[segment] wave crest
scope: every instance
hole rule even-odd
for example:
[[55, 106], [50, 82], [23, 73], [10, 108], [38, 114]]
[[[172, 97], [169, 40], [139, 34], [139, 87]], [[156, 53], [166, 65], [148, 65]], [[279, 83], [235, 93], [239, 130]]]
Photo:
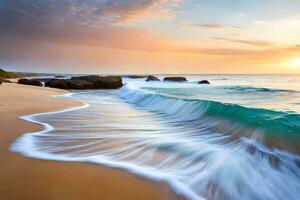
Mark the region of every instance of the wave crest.
[[238, 105], [206, 100], [196, 100], [177, 98], [164, 95], [143, 89], [138, 88], [130, 84], [128, 84], [120, 90], [119, 94], [125, 101], [145, 109], [163, 114], [169, 115], [174, 121], [185, 123], [183, 122], [192, 121], [199, 124], [204, 123], [212, 129], [223, 134], [228, 134], [233, 137], [240, 137], [242, 136], [253, 137], [268, 145], [273, 146], [295, 152], [300, 152], [299, 142], [300, 140], [300, 115], [291, 113], [275, 111], [266, 109], [251, 108]]

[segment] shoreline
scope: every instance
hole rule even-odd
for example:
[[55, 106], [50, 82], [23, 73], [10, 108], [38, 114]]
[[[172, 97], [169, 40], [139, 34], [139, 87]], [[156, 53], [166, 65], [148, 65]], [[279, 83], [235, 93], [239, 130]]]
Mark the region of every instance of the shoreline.
[[75, 109], [83, 104], [75, 101], [54, 98], [50, 95], [63, 95], [66, 91], [62, 90], [12, 84], [2, 84], [0, 87], [0, 112], [1, 116], [0, 125], [0, 163], [2, 167], [0, 171], [0, 196], [5, 199], [28, 199], [32, 200], [37, 199], [185, 199], [173, 191], [167, 183], [153, 181], [136, 176], [122, 169], [110, 168], [103, 165], [98, 165], [89, 163], [71, 162], [65, 162], [46, 160], [39, 160], [26, 157], [9, 151], [10, 146], [17, 138], [26, 133], [43, 131], [43, 126], [31, 123], [19, 118], [21, 116], [31, 115], [35, 113], [40, 113], [55, 112], [66, 108]]

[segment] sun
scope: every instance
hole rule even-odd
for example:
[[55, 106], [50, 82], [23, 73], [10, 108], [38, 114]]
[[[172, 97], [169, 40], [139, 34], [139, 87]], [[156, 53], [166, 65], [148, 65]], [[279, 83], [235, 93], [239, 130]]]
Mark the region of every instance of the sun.
[[298, 58], [293, 59], [291, 63], [292, 63], [292, 65], [299, 67], [300, 67], [300, 57]]

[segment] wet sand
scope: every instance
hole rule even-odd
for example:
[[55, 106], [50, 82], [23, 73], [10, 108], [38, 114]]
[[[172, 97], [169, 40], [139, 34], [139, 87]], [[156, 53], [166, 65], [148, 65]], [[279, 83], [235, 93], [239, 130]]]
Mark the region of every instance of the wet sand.
[[133, 175], [122, 170], [109, 168], [98, 165], [85, 163], [73, 163], [56, 161], [38, 160], [29, 158], [9, 151], [10, 144], [19, 136], [27, 132], [38, 131], [42, 129], [41, 126], [17, 119], [18, 116], [44, 112], [55, 111], [82, 105], [80, 102], [75, 102], [54, 98], [52, 96], [66, 93], [63, 90], [44, 88], [32, 86], [26, 86], [15, 84], [3, 83], [0, 87], [0, 193], [0, 199], [11, 200], [57, 200], [61, 199], [66, 200], [70, 199], [75, 200], [79, 199], [124, 200], [128, 199], [149, 200], [184, 199], [178, 196], [164, 183], [150, 181]]

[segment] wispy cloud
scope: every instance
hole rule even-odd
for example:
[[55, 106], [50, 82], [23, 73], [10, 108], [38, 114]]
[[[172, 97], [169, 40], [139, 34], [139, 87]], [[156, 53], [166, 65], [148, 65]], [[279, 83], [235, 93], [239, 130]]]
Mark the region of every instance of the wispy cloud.
[[138, 16], [144, 16], [165, 19], [172, 17], [176, 14], [171, 9], [179, 6], [184, 0], [104, 0], [98, 0], [88, 1], [76, 0], [62, 1], [58, 0], [44, 1], [29, 0], [25, 1], [16, 0], [0, 1], [0, 37], [37, 38], [41, 40], [48, 40], [86, 45], [102, 46], [106, 47], [126, 49], [156, 49], [160, 46], [164, 46], [164, 38], [159, 37], [149, 31], [136, 28], [120, 26], [116, 23], [121, 23], [132, 19]]
[[245, 44], [250, 45], [262, 47], [269, 47], [273, 45], [273, 43], [268, 41], [260, 40], [247, 40], [233, 39], [227, 38], [217, 37], [213, 37], [213, 39], [218, 40], [227, 41], [232, 42]]
[[42, 26], [52, 27], [63, 23], [66, 26], [70, 26], [74, 24], [78, 25], [93, 26], [105, 23], [113, 23], [128, 20], [138, 15], [142, 15], [150, 10], [151, 8], [156, 7], [156, 15], [160, 11], [163, 16], [169, 15], [172, 12], [166, 8], [166, 4], [172, 7], [178, 6], [183, 0], [108, 0], [104, 1], [102, 0], [84, 1], [78, 0], [62, 1], [58, 0], [44, 1], [26, 0], [28, 1], [12, 0], [7, 1], [0, 1], [0, 11], [1, 15], [0, 22], [0, 28], [2, 29], [14, 27], [21, 25], [33, 26], [34, 23], [35, 27]]
[[218, 29], [223, 28], [225, 27], [221, 24], [213, 23], [209, 23], [211, 24], [194, 24], [193, 26], [205, 28], [214, 29]]
[[220, 29], [224, 28], [224, 25], [216, 23], [209, 23], [201, 24], [197, 24], [190, 22], [186, 21], [182, 23], [185, 27], [186, 26], [198, 28], [214, 29]]
[[236, 57], [250, 57], [263, 58], [274, 57], [272, 58], [280, 57], [284, 57], [294, 55], [294, 56], [300, 53], [300, 45], [295, 45], [297, 46], [276, 47], [272, 47], [264, 49], [250, 50], [251, 49], [230, 48], [178, 48], [176, 51], [178, 52], [192, 54], [202, 54], [227, 57], [231, 58]]
[[292, 52], [300, 53], [300, 44], [296, 44], [296, 45], [291, 46], [287, 48], [287, 51]]
[[189, 21], [183, 21], [182, 24], [184, 26], [197, 28], [208, 29], [223, 29], [227, 28], [236, 29], [243, 29], [243, 27], [239, 26], [230, 26], [219, 23], [193, 23]]

